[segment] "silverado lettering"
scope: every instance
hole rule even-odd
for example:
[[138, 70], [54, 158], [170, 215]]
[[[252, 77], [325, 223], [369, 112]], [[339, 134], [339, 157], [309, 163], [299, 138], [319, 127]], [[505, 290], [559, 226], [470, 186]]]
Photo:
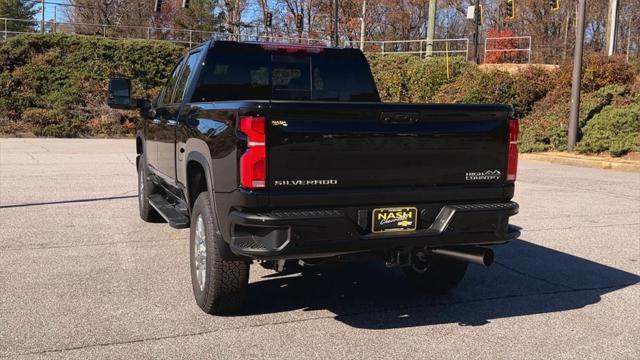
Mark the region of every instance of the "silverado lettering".
[[335, 180], [277, 180], [273, 182], [275, 186], [298, 186], [319, 185], [337, 185], [339, 181]]

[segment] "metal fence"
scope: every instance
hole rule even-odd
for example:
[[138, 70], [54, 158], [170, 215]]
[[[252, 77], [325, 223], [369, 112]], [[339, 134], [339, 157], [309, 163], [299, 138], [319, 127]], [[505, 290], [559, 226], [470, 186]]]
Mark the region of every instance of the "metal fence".
[[512, 37], [494, 37], [486, 38], [484, 42], [484, 63], [531, 63], [532, 41], [531, 36], [514, 36]]
[[244, 41], [258, 41], [275, 42], [296, 43], [314, 45], [330, 45], [331, 41], [327, 39], [317, 39], [297, 37], [289, 37], [271, 33], [263, 29], [253, 28], [244, 28], [241, 33], [218, 32], [160, 27], [114, 25], [83, 23], [61, 22], [48, 21], [44, 23], [44, 29], [40, 22], [33, 20], [25, 20], [5, 18], [0, 18], [0, 40], [5, 40], [15, 35], [29, 33], [59, 33], [87, 35], [121, 39], [125, 38], [163, 40], [192, 45], [205, 41], [212, 38], [217, 39]]
[[364, 51], [367, 52], [385, 54], [411, 54], [423, 57], [431, 55], [436, 56], [463, 56], [468, 59], [469, 49], [469, 39], [462, 38], [456, 39], [434, 39], [431, 44], [426, 40], [395, 40], [373, 41], [364, 41]]
[[[329, 36], [322, 38], [310, 38], [284, 35], [276, 30], [267, 29], [261, 26], [241, 27], [238, 34], [224, 31], [214, 32], [198, 30], [147, 26], [131, 26], [48, 21], [43, 24], [37, 20], [28, 20], [5, 18], [0, 18], [0, 41], [25, 33], [63, 33], [96, 36], [120, 39], [127, 38], [162, 40], [193, 45], [210, 39], [290, 43], [328, 46], [332, 44]], [[572, 44], [555, 45], [538, 42], [533, 44], [531, 36], [515, 36], [513, 37], [491, 37], [484, 39], [484, 47], [480, 46], [479, 51], [485, 63], [536, 63], [557, 64], [573, 57]], [[424, 39], [410, 40], [365, 40], [363, 50], [369, 53], [392, 54], [411, 54], [422, 57], [431, 56], [463, 56], [468, 59], [470, 51], [473, 47], [468, 38], [434, 39], [432, 45]], [[342, 39], [341, 45], [347, 47], [361, 47], [359, 39], [352, 40]], [[627, 59], [631, 56], [637, 58], [640, 54], [640, 49], [628, 47], [626, 51]], [[596, 47], [584, 49], [587, 53], [601, 51]]]
[[[254, 41], [296, 43], [314, 45], [331, 45], [330, 38], [317, 38], [291, 37], [275, 34], [264, 28], [243, 28], [239, 34], [161, 27], [110, 25], [102, 24], [80, 23], [49, 21], [44, 23], [44, 29], [41, 22], [34, 20], [25, 20], [5, 18], [0, 18], [0, 40], [5, 40], [15, 35], [27, 33], [59, 33], [88, 35], [112, 38], [129, 38], [163, 40], [192, 45], [202, 42], [211, 38], [241, 41]], [[462, 38], [458, 39], [434, 39], [431, 45], [425, 40], [398, 40], [364, 41], [364, 52], [388, 54], [394, 53], [413, 54], [423, 57], [428, 55], [441, 56], [461, 56], [468, 57], [469, 51], [469, 39]], [[359, 47], [361, 42], [343, 40], [342, 45], [349, 47]]]
[[[5, 40], [18, 34], [39, 32], [75, 34], [96, 36], [121, 39], [128, 38], [162, 40], [193, 45], [210, 39], [291, 43], [330, 46], [331, 42], [330, 38], [313, 38], [283, 36], [262, 27], [249, 27], [240, 29], [240, 33], [218, 32], [161, 27], [143, 26], [130, 26], [50, 21], [44, 23], [34, 20], [26, 20], [6, 18], [0, 18], [0, 41]], [[434, 39], [431, 43], [424, 39], [412, 40], [371, 40], [363, 42], [363, 50], [368, 53], [393, 54], [411, 54], [422, 57], [431, 56], [459, 56], [469, 58], [470, 45], [468, 37], [454, 39]], [[485, 38], [483, 54], [485, 62], [531, 63], [532, 51], [532, 36], [519, 36], [517, 37]], [[345, 41], [341, 45], [348, 47], [361, 47], [360, 40]]]

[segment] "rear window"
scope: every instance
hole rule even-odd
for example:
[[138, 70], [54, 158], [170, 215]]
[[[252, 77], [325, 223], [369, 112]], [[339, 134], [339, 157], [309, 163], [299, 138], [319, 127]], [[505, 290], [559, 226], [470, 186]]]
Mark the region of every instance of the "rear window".
[[255, 44], [218, 43], [209, 52], [205, 61], [205, 68], [191, 100], [197, 102], [246, 100], [292, 100], [376, 102], [380, 100], [367, 63], [363, 55], [355, 50], [346, 50], [326, 49], [318, 53], [301, 51], [290, 53], [277, 50], [267, 50]]

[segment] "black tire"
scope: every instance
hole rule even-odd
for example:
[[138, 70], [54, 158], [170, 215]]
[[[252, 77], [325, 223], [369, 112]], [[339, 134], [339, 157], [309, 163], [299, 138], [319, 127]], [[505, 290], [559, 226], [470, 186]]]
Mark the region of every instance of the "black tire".
[[[247, 292], [250, 264], [245, 261], [224, 261], [221, 246], [225, 245], [217, 228], [215, 215], [212, 209], [208, 192], [203, 192], [196, 199], [192, 213], [190, 232], [190, 261], [192, 285], [196, 302], [203, 311], [210, 314], [221, 315], [231, 314], [237, 312], [242, 308]], [[200, 253], [204, 252], [207, 256], [202, 260], [201, 256], [196, 255], [197, 244], [196, 239], [198, 224], [201, 217], [204, 233], [204, 240], [205, 248], [199, 247]], [[196, 257], [198, 257], [200, 265], [204, 261], [205, 272], [199, 279], [196, 270]]]
[[414, 285], [428, 291], [432, 291], [438, 293], [444, 293], [456, 287], [463, 279], [469, 264], [457, 261], [440, 257], [434, 256], [429, 258], [427, 262], [423, 263], [418, 262], [411, 266], [403, 267], [403, 270], [409, 282]]
[[138, 192], [139, 212], [141, 219], [147, 222], [159, 222], [163, 220], [161, 216], [149, 203], [149, 196], [154, 193], [155, 189], [154, 183], [148, 179], [148, 172], [144, 155], [141, 155], [138, 165]]

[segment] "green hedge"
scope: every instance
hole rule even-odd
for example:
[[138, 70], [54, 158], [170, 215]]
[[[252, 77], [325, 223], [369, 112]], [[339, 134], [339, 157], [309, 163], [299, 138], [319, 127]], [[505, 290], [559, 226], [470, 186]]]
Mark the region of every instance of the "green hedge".
[[578, 152], [597, 153], [608, 151], [612, 156], [621, 156], [626, 154], [631, 151], [640, 152], [640, 95], [636, 95], [627, 102], [608, 107], [596, 115], [582, 128], [583, 136], [577, 147]]
[[[581, 143], [587, 140], [587, 132], [593, 133], [591, 122], [595, 120], [597, 124], [604, 121], [611, 124], [619, 124], [616, 119], [622, 113], [618, 111], [612, 111], [633, 98], [637, 91], [633, 84], [637, 76], [632, 67], [619, 57], [609, 58], [597, 54], [589, 56], [585, 60], [581, 96], [581, 104], [579, 116], [578, 151], [590, 153], [609, 152], [615, 156], [624, 155], [625, 151], [619, 151], [619, 146], [611, 148], [599, 142], [600, 146], [595, 146], [594, 139], [588, 140], [590, 145]], [[564, 64], [558, 70], [551, 74], [553, 80], [551, 89], [544, 98], [536, 102], [530, 114], [522, 118], [520, 150], [526, 152], [554, 150], [559, 151], [566, 151], [570, 108], [571, 74], [572, 70], [570, 64]], [[609, 131], [608, 137], [612, 139], [618, 137], [618, 133], [611, 127], [598, 126], [599, 131]], [[605, 144], [614, 145], [615, 141], [610, 141]]]
[[9, 39], [0, 45], [0, 132], [14, 133], [23, 131], [45, 136], [69, 137], [85, 135], [118, 135], [130, 133], [134, 127], [135, 112], [115, 112], [105, 106], [106, 87], [108, 77], [123, 76], [133, 79], [134, 96], [150, 97], [155, 95], [185, 47], [167, 42], [139, 40], [114, 40], [97, 37], [71, 36], [60, 34], [30, 34]]
[[[25, 132], [43, 136], [65, 137], [99, 135], [130, 135], [135, 128], [136, 113], [110, 110], [105, 104], [107, 78], [117, 76], [133, 78], [134, 96], [154, 98], [177, 59], [186, 48], [169, 42], [141, 40], [113, 40], [96, 37], [71, 36], [60, 34], [30, 34], [16, 37], [0, 44], [0, 133], [11, 134]], [[567, 63], [554, 72], [533, 66], [524, 68], [513, 74], [497, 70], [486, 71], [459, 57], [422, 59], [412, 55], [367, 55], [382, 100], [394, 102], [485, 103], [504, 103], [513, 105], [516, 116], [521, 118], [521, 151], [566, 150], [571, 80], [571, 66]], [[638, 151], [638, 94], [640, 90], [639, 62], [629, 66], [623, 59], [592, 55], [585, 60], [578, 152], [609, 152], [617, 157], [629, 151]]]
[[474, 67], [470, 67], [453, 82], [442, 87], [435, 97], [435, 102], [446, 103], [495, 103], [512, 104], [516, 117], [523, 117], [529, 113], [534, 103], [544, 97], [550, 88], [550, 73], [542, 68], [534, 67], [527, 68], [515, 74], [502, 71], [484, 71]]
[[[537, 103], [529, 116], [523, 118], [521, 125], [520, 150], [525, 152], [555, 150], [560, 151], [565, 151], [567, 147], [568, 127], [568, 121], [570, 109], [570, 100], [565, 96], [559, 96], [550, 93], [546, 98]], [[626, 87], [619, 85], [610, 85], [593, 92], [585, 93], [581, 96], [581, 105], [579, 117], [579, 130], [583, 128], [594, 116], [612, 103], [614, 98], [626, 96]]]
[[380, 55], [368, 55], [368, 60], [380, 94], [383, 101], [392, 102], [410, 102], [414, 103], [427, 102], [433, 102], [436, 94], [443, 85], [453, 82], [457, 77], [468, 69], [476, 68], [475, 64], [471, 63], [460, 57], [451, 57], [448, 62], [445, 58], [435, 58], [421, 59], [415, 55], [403, 54], [394, 54]]
[[529, 113], [534, 103], [544, 97], [553, 85], [550, 72], [538, 67], [529, 67], [513, 75], [507, 72], [481, 70], [474, 64], [460, 57], [449, 58], [449, 71], [447, 75], [447, 61], [443, 57], [423, 59], [413, 55], [399, 54], [387, 54], [385, 55], [369, 55], [368, 58], [382, 101], [418, 103], [430, 102], [434, 103], [503, 103], [513, 105], [516, 115], [523, 116]]

